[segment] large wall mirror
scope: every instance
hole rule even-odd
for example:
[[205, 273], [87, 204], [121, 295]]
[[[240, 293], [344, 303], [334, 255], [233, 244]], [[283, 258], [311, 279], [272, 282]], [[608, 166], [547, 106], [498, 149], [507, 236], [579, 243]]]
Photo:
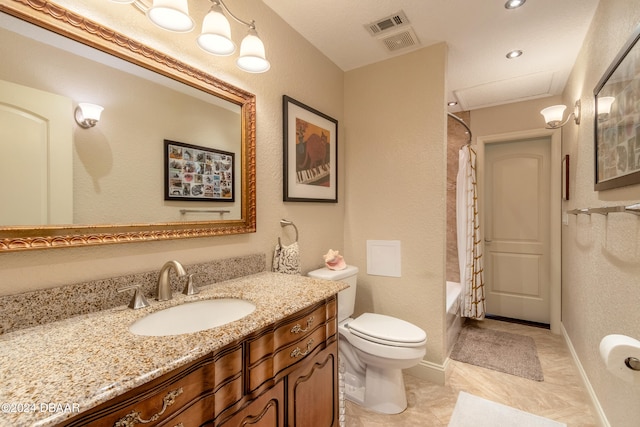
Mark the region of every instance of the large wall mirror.
[[[111, 243], [213, 236], [255, 232], [256, 223], [255, 120], [255, 96], [47, 1], [14, 0], [0, 4], [0, 149], [2, 156], [0, 195], [0, 252]], [[99, 104], [105, 108], [96, 127], [84, 129], [74, 121], [74, 110], [81, 101]]]

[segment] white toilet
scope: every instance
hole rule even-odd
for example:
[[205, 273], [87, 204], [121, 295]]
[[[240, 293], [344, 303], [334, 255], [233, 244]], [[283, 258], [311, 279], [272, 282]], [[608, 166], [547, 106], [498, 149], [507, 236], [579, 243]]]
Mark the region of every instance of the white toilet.
[[396, 414], [405, 410], [407, 405], [406, 394], [402, 373], [402, 369], [414, 366], [420, 362], [426, 353], [426, 333], [420, 328], [410, 323], [393, 317], [370, 313], [365, 313], [354, 319], [350, 317], [354, 312], [358, 267], [348, 266], [342, 270], [333, 270], [323, 268], [307, 273], [310, 277], [327, 280], [347, 282], [351, 287], [338, 293], [339, 349], [340, 361], [345, 365], [344, 382], [346, 398], [362, 406], [381, 413]]

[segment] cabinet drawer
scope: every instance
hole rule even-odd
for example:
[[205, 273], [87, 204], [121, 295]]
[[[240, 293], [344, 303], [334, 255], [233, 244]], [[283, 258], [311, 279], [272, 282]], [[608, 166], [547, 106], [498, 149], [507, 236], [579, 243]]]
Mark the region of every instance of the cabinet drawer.
[[237, 376], [241, 375], [243, 367], [243, 356], [241, 344], [218, 353], [214, 358], [214, 384], [210, 387], [216, 390], [222, 385], [232, 380]]
[[[206, 421], [210, 421], [214, 415], [211, 411], [212, 406], [213, 394], [206, 397], [197, 401], [187, 408], [182, 410], [181, 412], [163, 422], [158, 422], [157, 427], [199, 427], [203, 425], [203, 419], [207, 418], [204, 414], [210, 415]], [[134, 424], [137, 426], [140, 424]]]
[[214, 399], [215, 403], [215, 413], [219, 413], [240, 401], [243, 397], [243, 379], [241, 375], [239, 375], [234, 379], [226, 383], [215, 391]]
[[277, 328], [274, 334], [274, 351], [278, 351], [281, 347], [286, 346], [307, 336], [318, 326], [323, 324], [326, 319], [326, 307], [323, 305], [304, 317], [293, 320], [282, 326]]
[[274, 375], [294, 364], [313, 352], [314, 349], [320, 345], [324, 345], [326, 338], [326, 330], [323, 326], [316, 329], [309, 335], [277, 352], [274, 356], [273, 369], [274, 367]]
[[63, 425], [74, 426], [83, 426], [88, 425], [95, 426], [134, 425], [148, 423], [158, 424], [166, 421], [189, 406], [202, 399], [202, 403], [196, 406], [202, 408], [197, 415], [190, 415], [191, 424], [203, 423], [211, 418], [214, 410], [213, 399], [208, 399], [207, 385], [213, 375], [213, 364], [211, 358], [204, 358], [176, 372], [163, 376], [140, 388], [135, 389], [99, 406], [88, 412], [68, 421]]
[[327, 309], [324, 304], [306, 312], [303, 316], [298, 316], [277, 327], [272, 333], [268, 333], [250, 342], [249, 343], [249, 365], [253, 365], [261, 359], [274, 353], [280, 349], [308, 336], [317, 326], [322, 324], [326, 321]]
[[263, 384], [272, 379], [281, 372], [290, 366], [298, 362], [314, 351], [319, 345], [324, 345], [326, 338], [326, 329], [324, 325], [321, 325], [297, 341], [281, 349], [272, 356], [253, 366], [249, 367], [247, 374], [247, 383], [250, 391], [254, 391]]

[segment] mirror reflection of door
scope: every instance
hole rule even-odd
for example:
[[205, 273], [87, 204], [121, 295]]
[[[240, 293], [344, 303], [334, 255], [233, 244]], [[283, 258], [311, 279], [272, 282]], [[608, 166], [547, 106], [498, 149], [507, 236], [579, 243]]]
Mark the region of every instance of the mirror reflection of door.
[[0, 80], [0, 150], [2, 162], [0, 169], [0, 198], [2, 205], [0, 212], [0, 226], [25, 225], [69, 224], [73, 222], [73, 172], [72, 149], [73, 113], [72, 101], [65, 97]]
[[550, 324], [550, 198], [552, 193], [550, 187], [551, 140], [549, 137], [489, 144], [485, 145], [485, 251], [486, 255], [485, 272], [487, 314], [548, 324]]

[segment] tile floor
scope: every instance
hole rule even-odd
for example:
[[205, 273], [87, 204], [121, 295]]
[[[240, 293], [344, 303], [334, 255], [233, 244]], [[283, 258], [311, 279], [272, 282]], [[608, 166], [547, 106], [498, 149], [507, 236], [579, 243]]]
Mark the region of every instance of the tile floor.
[[576, 367], [562, 336], [553, 334], [550, 330], [493, 320], [480, 321], [480, 326], [530, 336], [535, 340], [544, 376], [544, 381], [538, 382], [451, 360], [445, 387], [405, 374], [405, 383], [407, 391], [408, 407], [403, 413], [396, 415], [382, 415], [368, 411], [350, 402], [346, 406], [346, 427], [373, 427], [414, 426], [447, 427], [460, 390], [500, 403], [561, 422], [566, 423], [568, 427], [596, 427], [597, 423], [590, 406], [590, 401]]

